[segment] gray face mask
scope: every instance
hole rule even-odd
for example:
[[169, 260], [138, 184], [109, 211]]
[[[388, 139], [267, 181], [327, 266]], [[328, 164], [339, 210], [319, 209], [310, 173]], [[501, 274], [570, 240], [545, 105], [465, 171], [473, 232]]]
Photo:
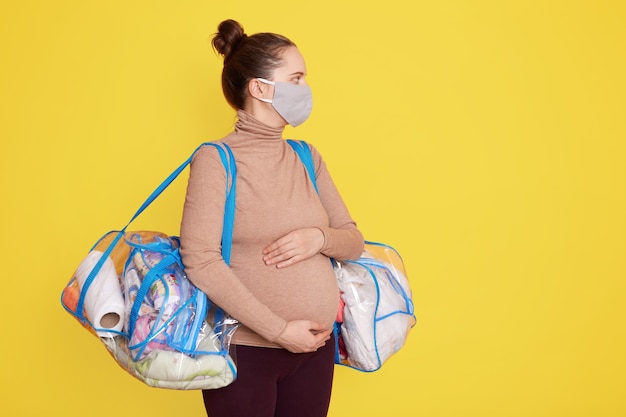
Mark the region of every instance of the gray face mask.
[[256, 78], [260, 81], [266, 84], [275, 86], [273, 99], [258, 98], [258, 100], [271, 104], [281, 117], [289, 124], [294, 127], [303, 123], [309, 116], [312, 110], [312, 93], [310, 87], [305, 84], [295, 84], [283, 82], [275, 82], [260, 78]]

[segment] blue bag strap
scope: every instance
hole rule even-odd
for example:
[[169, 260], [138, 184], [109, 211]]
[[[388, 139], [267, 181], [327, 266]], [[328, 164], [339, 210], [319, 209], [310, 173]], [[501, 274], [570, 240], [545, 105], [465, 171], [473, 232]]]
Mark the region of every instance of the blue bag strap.
[[205, 146], [213, 146], [218, 150], [221, 161], [226, 171], [226, 196], [223, 231], [222, 238], [222, 252], [226, 263], [230, 265], [230, 260], [235, 209], [236, 171], [235, 158], [229, 146], [223, 143], [207, 142], [197, 147], [188, 159], [186, 160], [167, 177], [150, 195], [139, 208], [124, 227], [120, 230], [104, 252], [84, 282], [76, 308], [76, 312], [83, 320], [82, 313], [87, 291], [106, 260], [124, 235], [127, 228], [185, 169], [191, 162], [196, 152]]
[[222, 239], [222, 255], [227, 265], [230, 266], [232, 243], [234, 225], [236, 198], [236, 184], [237, 170], [234, 156], [231, 149], [226, 144], [222, 144], [227, 153], [227, 157], [221, 152], [219, 153], [226, 171], [227, 183]]
[[310, 179], [316, 191], [319, 192], [316, 182], [315, 169], [309, 145], [304, 141], [299, 141], [291, 139], [287, 139], [288, 144], [292, 147], [299, 157], [304, 165], [306, 169]]

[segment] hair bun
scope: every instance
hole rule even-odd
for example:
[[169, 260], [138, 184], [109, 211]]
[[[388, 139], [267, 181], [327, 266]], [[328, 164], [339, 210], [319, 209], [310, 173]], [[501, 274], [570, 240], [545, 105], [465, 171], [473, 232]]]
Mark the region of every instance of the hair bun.
[[242, 26], [237, 21], [230, 19], [221, 22], [218, 27], [218, 31], [215, 35], [212, 41], [212, 45], [219, 54], [223, 55], [225, 59], [228, 59], [230, 55], [234, 52], [241, 43], [247, 37]]

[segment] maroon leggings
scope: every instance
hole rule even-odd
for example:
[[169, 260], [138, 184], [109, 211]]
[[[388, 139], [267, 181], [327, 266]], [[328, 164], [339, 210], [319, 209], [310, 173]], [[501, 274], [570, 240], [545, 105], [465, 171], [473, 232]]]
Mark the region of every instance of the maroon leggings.
[[243, 346], [239, 345], [235, 347], [238, 372], [237, 378], [231, 385], [215, 390], [203, 390], [203, 397], [208, 417], [323, 417], [327, 416], [331, 393], [334, 368], [334, 360], [335, 350], [334, 341], [331, 337], [324, 347], [313, 353], [295, 354], [282, 349]]

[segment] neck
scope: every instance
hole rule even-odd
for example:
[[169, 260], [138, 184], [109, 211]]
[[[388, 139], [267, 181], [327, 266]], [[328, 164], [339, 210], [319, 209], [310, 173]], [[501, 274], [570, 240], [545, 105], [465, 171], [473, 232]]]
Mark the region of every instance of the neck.
[[235, 132], [238, 137], [247, 140], [259, 140], [272, 142], [277, 140], [281, 142], [284, 129], [284, 126], [274, 127], [264, 123], [249, 113], [244, 110], [240, 110], [237, 112], [238, 120], [235, 126]]
[[243, 110], [252, 116], [260, 122], [272, 128], [284, 128], [287, 124], [285, 120], [276, 112], [270, 103], [263, 102], [249, 96], [244, 106]]

